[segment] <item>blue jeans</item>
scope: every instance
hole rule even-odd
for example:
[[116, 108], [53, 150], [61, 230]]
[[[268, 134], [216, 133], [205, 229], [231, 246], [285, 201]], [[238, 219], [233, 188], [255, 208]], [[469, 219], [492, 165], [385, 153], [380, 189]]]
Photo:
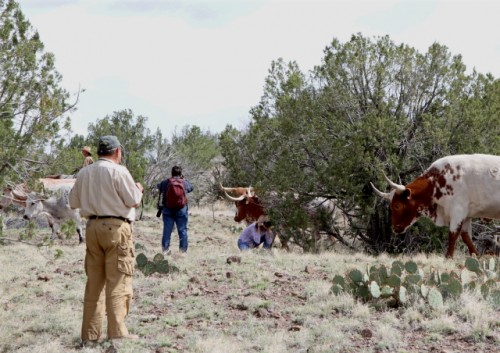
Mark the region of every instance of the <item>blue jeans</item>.
[[188, 236], [187, 232], [188, 216], [188, 205], [183, 208], [178, 210], [174, 209], [163, 208], [162, 215], [164, 227], [163, 226], [162, 247], [163, 250], [169, 250], [170, 244], [171, 234], [175, 223], [179, 237], [179, 248], [181, 252], [186, 252], [188, 248]]
[[238, 242], [237, 243], [238, 247], [241, 251], [245, 251], [251, 249], [251, 247], [246, 243], [239, 239], [238, 238]]

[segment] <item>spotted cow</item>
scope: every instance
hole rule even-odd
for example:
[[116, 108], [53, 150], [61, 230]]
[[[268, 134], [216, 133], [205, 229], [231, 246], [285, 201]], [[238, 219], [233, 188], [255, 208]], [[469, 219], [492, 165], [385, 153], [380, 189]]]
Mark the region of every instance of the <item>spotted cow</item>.
[[454, 155], [441, 158], [436, 161], [422, 174], [406, 185], [402, 185], [392, 182], [388, 177], [384, 175], [392, 189], [388, 194], [380, 191], [372, 184], [373, 188], [378, 195], [389, 201], [392, 215], [392, 225], [395, 233], [402, 233], [422, 216], [430, 218], [437, 226], [445, 226], [449, 227], [447, 257], [453, 257], [456, 242], [459, 235], [467, 246], [470, 253], [480, 255], [471, 239], [473, 218], [500, 219], [500, 156], [477, 154], [470, 155]]

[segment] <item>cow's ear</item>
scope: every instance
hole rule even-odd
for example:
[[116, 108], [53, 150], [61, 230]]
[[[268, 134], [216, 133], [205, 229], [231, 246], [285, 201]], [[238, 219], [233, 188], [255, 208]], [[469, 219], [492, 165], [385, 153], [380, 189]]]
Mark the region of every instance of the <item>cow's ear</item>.
[[411, 189], [407, 188], [403, 191], [402, 196], [403, 197], [406, 199], [410, 199], [411, 195]]

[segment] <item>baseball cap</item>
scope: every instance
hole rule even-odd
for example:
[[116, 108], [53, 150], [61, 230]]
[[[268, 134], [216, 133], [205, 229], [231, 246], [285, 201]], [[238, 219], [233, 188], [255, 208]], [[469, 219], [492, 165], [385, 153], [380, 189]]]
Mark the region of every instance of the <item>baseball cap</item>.
[[109, 153], [116, 149], [117, 148], [122, 146], [116, 136], [110, 135], [106, 135], [108, 136], [104, 136], [100, 137], [98, 144], [97, 154], [100, 155], [104, 155]]

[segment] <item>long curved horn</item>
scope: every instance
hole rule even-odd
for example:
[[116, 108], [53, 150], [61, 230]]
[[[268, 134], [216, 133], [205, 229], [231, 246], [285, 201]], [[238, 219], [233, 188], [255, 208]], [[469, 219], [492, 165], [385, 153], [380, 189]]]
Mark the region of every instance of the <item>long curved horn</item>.
[[256, 195], [255, 194], [253, 187], [249, 186], [247, 189], [247, 195], [248, 197], [252, 197]]
[[391, 201], [391, 194], [389, 193], [385, 193], [379, 190], [370, 182], [370, 183], [376, 194], [385, 199]]
[[224, 190], [224, 193], [229, 200], [236, 201], [240, 201], [244, 200], [247, 196], [248, 195], [242, 195], [239, 197], [238, 198], [234, 197], [231, 196], [227, 194], [226, 190]]
[[14, 197], [19, 200], [27, 200], [28, 197], [27, 194], [22, 192], [20, 193], [15, 189], [14, 189], [11, 191]]
[[395, 183], [388, 178], [384, 172], [384, 176], [385, 178], [392, 188], [396, 190], [396, 194], [400, 194], [405, 191], [406, 187], [404, 185], [398, 184]]
[[225, 192], [229, 192], [234, 191], [239, 188], [229, 187], [223, 187], [223, 185], [219, 182], [220, 189]]

